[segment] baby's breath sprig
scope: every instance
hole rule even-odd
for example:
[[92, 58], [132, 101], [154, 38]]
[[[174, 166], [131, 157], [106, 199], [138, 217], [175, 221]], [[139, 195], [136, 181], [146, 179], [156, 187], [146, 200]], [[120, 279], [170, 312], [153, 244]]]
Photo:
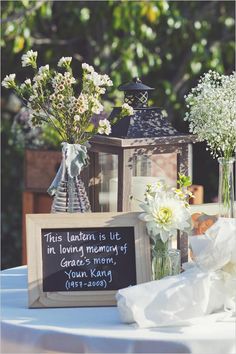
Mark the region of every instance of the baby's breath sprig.
[[204, 74], [200, 79], [197, 86], [191, 90], [191, 91], [185, 98], [188, 111], [185, 116], [185, 120], [189, 122], [189, 126], [190, 132], [197, 134], [199, 141], [206, 141], [207, 147], [213, 157], [217, 157], [221, 156], [229, 159], [234, 153], [236, 146], [236, 75], [234, 71], [231, 75], [222, 75], [216, 72], [210, 70], [209, 72]]

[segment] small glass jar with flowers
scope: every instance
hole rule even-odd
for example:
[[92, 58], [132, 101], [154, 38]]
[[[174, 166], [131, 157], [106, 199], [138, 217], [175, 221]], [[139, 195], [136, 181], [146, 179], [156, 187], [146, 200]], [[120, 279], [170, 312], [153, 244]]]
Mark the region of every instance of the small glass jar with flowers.
[[177, 232], [187, 232], [191, 230], [191, 217], [188, 199], [194, 195], [187, 189], [191, 184], [190, 178], [180, 173], [177, 183], [179, 188], [174, 188], [169, 186], [162, 181], [158, 181], [155, 185], [147, 185], [145, 196], [145, 201], [139, 205], [145, 211], [138, 217], [146, 223], [147, 231], [151, 239], [152, 271], [153, 280], [161, 279], [166, 276], [179, 274], [180, 270], [180, 250], [172, 248], [172, 237], [177, 236]]
[[72, 57], [62, 57], [58, 62], [59, 71], [52, 69], [47, 65], [38, 68], [37, 60], [38, 52], [30, 50], [22, 56], [22, 67], [31, 67], [34, 71], [34, 76], [25, 80], [22, 84], [18, 85], [15, 80], [16, 74], [7, 75], [2, 82], [2, 86], [14, 90], [16, 94], [20, 97], [30, 113], [30, 121], [33, 126], [40, 126], [46, 124], [51, 125], [57, 132], [61, 139], [62, 143], [62, 162], [58, 172], [52, 184], [49, 189], [49, 194], [55, 196], [52, 208], [52, 212], [81, 212], [90, 211], [90, 204], [80, 174], [82, 170], [88, 163], [88, 141], [96, 134], [102, 134], [109, 135], [111, 131], [111, 125], [116, 123], [121, 118], [133, 114], [133, 108], [127, 104], [123, 104], [122, 109], [115, 121], [110, 121], [101, 114], [104, 108], [101, 97], [105, 94], [107, 87], [114, 85], [108, 75], [102, 75], [96, 72], [93, 67], [84, 62], [82, 65], [82, 78], [80, 79], [73, 75], [71, 65]]

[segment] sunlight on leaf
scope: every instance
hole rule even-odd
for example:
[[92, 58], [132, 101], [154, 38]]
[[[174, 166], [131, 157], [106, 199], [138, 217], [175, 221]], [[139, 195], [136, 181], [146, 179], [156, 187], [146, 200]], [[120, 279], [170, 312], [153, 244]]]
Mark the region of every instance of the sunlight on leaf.
[[14, 47], [13, 49], [14, 53], [19, 53], [24, 47], [25, 40], [24, 37], [20, 36], [17, 36], [15, 39], [14, 43]]

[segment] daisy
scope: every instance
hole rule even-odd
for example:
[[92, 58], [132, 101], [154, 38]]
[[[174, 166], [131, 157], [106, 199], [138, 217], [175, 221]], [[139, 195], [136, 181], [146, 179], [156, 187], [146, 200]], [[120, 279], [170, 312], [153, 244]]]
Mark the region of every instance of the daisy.
[[149, 195], [146, 196], [148, 202], [140, 204], [140, 207], [145, 211], [138, 217], [142, 220], [146, 222], [147, 229], [150, 236], [155, 239], [159, 236], [164, 244], [170, 236], [175, 234], [176, 230], [185, 231], [190, 227], [190, 215], [189, 211], [186, 207], [184, 201], [177, 199], [173, 196], [168, 196], [164, 191], [160, 197], [160, 195], [156, 195], [153, 197]]

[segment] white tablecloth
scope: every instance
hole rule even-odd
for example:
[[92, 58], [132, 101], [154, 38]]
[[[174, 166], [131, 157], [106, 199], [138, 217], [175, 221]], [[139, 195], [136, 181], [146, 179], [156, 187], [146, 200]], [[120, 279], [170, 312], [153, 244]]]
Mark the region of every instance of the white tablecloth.
[[230, 317], [228, 313], [220, 313], [208, 316], [192, 326], [140, 329], [133, 325], [122, 324], [116, 307], [98, 308], [70, 308], [48, 309], [27, 309], [27, 267], [18, 267], [20, 268], [9, 269], [1, 272], [2, 284], [2, 321], [1, 341], [3, 353], [96, 353], [190, 353], [218, 354], [236, 353], [235, 338], [235, 318]]

